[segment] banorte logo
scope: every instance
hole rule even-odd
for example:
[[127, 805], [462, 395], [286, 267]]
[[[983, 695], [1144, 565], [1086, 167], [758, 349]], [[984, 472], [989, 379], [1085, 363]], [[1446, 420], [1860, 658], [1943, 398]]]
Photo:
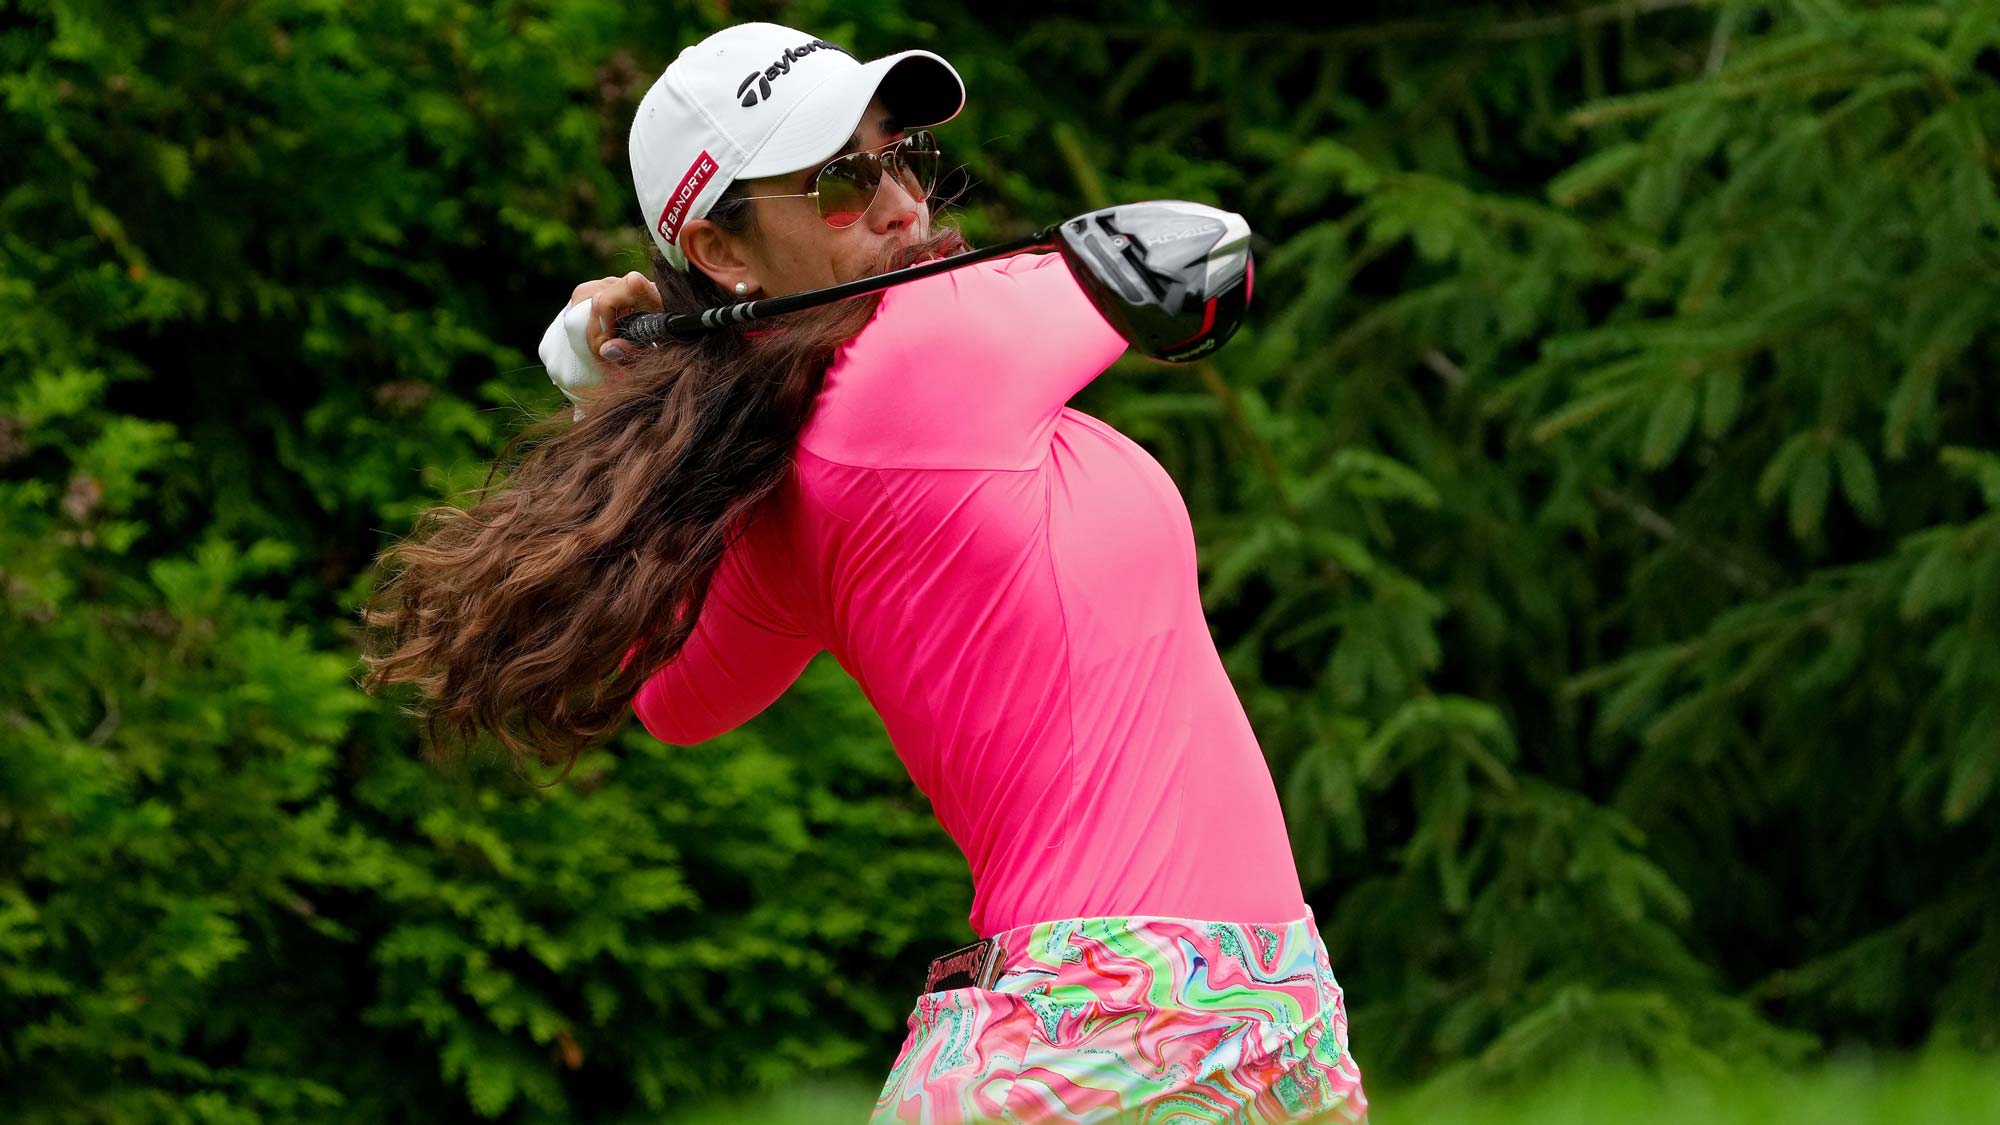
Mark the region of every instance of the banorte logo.
[[669, 245], [676, 245], [678, 234], [686, 218], [690, 204], [711, 180], [718, 169], [718, 165], [704, 149], [666, 203], [656, 224], [656, 228]]
[[770, 66], [764, 70], [751, 72], [740, 84], [736, 93], [745, 108], [754, 107], [771, 96], [772, 82], [790, 72], [792, 63], [818, 50], [825, 49], [853, 56], [841, 47], [821, 39], [815, 39], [800, 47], [789, 48]]

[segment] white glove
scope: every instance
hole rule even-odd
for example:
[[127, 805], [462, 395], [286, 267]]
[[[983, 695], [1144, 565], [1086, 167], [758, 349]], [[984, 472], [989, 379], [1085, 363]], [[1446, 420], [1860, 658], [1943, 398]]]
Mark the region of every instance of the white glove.
[[587, 298], [568, 306], [552, 321], [541, 340], [538, 352], [552, 380], [570, 401], [576, 404], [572, 419], [580, 421], [583, 416], [580, 393], [603, 382], [603, 374], [589, 348], [587, 332], [593, 313], [593, 298]]

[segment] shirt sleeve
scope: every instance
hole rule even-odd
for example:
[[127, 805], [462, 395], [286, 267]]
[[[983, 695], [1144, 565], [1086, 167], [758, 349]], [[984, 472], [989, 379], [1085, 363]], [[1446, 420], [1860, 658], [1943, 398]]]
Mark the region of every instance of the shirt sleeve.
[[874, 320], [838, 353], [827, 374], [829, 423], [813, 430], [813, 451], [842, 462], [884, 468], [1032, 468], [1047, 456], [1056, 422], [1066, 402], [1126, 351], [1126, 341], [1102, 318], [1058, 253], [1016, 255], [938, 274], [886, 290]]
[[725, 552], [691, 636], [676, 657], [649, 677], [633, 699], [633, 709], [651, 735], [671, 745], [693, 746], [738, 727], [771, 705], [796, 679], [822, 646], [788, 621], [770, 590], [757, 580], [750, 537], [744, 535]]

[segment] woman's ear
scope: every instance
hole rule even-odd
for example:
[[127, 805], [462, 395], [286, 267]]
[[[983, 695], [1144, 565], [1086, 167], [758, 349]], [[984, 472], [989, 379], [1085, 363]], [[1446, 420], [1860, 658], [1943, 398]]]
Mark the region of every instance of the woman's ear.
[[700, 270], [725, 292], [732, 292], [737, 282], [747, 282], [752, 290], [758, 287], [754, 264], [748, 259], [742, 241], [706, 219], [696, 218], [686, 223], [681, 232], [680, 244], [691, 268]]

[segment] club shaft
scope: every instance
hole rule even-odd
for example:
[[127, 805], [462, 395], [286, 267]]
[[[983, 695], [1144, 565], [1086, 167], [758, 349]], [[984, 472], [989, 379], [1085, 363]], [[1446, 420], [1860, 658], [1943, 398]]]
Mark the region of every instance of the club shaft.
[[983, 261], [1036, 250], [1054, 249], [1057, 227], [1051, 226], [1017, 240], [819, 289], [714, 308], [698, 313], [632, 313], [618, 319], [614, 329], [621, 338], [644, 345], [765, 319], [866, 294]]

